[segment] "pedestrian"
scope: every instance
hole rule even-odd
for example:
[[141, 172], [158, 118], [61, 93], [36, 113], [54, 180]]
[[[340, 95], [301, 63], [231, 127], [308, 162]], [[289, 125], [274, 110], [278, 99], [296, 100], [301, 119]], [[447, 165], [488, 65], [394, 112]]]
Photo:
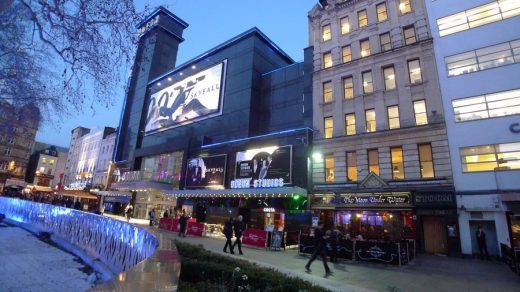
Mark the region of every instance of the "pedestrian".
[[309, 273], [311, 272], [310, 266], [315, 259], [319, 256], [322, 258], [323, 263], [326, 273], [325, 277], [327, 277], [333, 274], [327, 264], [326, 245], [328, 237], [326, 235], [323, 230], [324, 226], [320, 220], [317, 227], [314, 231], [315, 243], [315, 249], [311, 257], [308, 262], [305, 266], [306, 271]]
[[234, 222], [233, 226], [234, 232], [236, 239], [231, 248], [231, 253], [233, 253], [234, 247], [238, 245], [239, 254], [243, 256], [243, 253], [241, 247], [241, 238], [245, 229], [246, 229], [245, 223], [243, 221], [243, 216], [241, 215], [240, 214]]
[[81, 204], [79, 198], [75, 201], [74, 205], [74, 209], [79, 210], [81, 210]]
[[167, 208], [163, 214], [163, 218], [169, 218], [169, 214]]
[[149, 225], [153, 227], [154, 226], [155, 216], [155, 209], [151, 209], [153, 210], [149, 211], [149, 218], [150, 222]]
[[230, 217], [228, 221], [225, 222], [223, 230], [223, 234], [224, 234], [226, 238], [226, 242], [224, 247], [223, 249], [224, 253], [227, 253], [227, 249], [229, 246], [230, 253], [233, 254], [234, 254], [234, 252], [232, 248], [232, 242], [231, 240], [233, 236], [233, 226], [234, 222], [233, 221], [233, 217]]
[[185, 212], [185, 211], [183, 208], [179, 221], [179, 236], [182, 237], [186, 237], [186, 229], [188, 217]]
[[337, 263], [337, 249], [339, 238], [340, 231], [339, 231], [338, 227], [335, 226], [330, 233], [331, 235], [329, 240], [330, 242], [331, 250], [330, 255], [330, 259], [331, 263]]
[[133, 212], [133, 208], [132, 205], [129, 204], [127, 208], [125, 213], [127, 221], [128, 222], [130, 222], [130, 220], [132, 216]]
[[478, 228], [476, 232], [476, 236], [479, 250], [482, 261], [484, 258], [484, 253], [486, 258], [487, 259], [489, 255], [488, 254], [486, 239], [486, 235], [481, 226], [478, 226]]

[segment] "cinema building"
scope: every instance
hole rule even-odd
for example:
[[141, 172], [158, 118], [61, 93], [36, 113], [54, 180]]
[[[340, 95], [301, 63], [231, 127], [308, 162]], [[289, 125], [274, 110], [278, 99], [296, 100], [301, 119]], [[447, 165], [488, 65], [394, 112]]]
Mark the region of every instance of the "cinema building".
[[[183, 41], [182, 33], [189, 25], [162, 7], [142, 23], [140, 29], [142, 33], [116, 140], [114, 180], [112, 190], [133, 192], [134, 216], [144, 219], [152, 207], [161, 213], [174, 207], [187, 212], [199, 221], [211, 224], [221, 224], [230, 216], [242, 215], [250, 228], [297, 228], [295, 224], [310, 219], [302, 209], [306, 210], [309, 162], [307, 158], [312, 137], [312, 116], [311, 75], [303, 73], [312, 68], [312, 64], [296, 63], [257, 28], [251, 29], [180, 65], [176, 65], [176, 55], [179, 44]], [[312, 57], [312, 50], [308, 49], [304, 53]]]

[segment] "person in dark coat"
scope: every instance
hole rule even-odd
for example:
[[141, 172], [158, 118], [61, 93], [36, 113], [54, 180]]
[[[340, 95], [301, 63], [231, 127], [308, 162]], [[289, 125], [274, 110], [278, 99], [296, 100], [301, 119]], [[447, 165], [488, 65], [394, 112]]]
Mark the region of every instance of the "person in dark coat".
[[241, 238], [245, 229], [246, 229], [245, 223], [243, 222], [243, 218], [240, 214], [234, 222], [233, 226], [234, 232], [236, 239], [231, 248], [231, 253], [233, 253], [234, 247], [238, 245], [239, 254], [243, 256], [243, 253], [241, 247]]
[[476, 236], [481, 259], [484, 259], [484, 255], [485, 253], [485, 257], [488, 258], [488, 253], [486, 239], [486, 235], [481, 226], [478, 226], [478, 228], [476, 232]]
[[308, 262], [305, 266], [306, 271], [309, 273], [311, 272], [310, 266], [315, 259], [319, 256], [322, 258], [323, 263], [326, 273], [326, 277], [327, 277], [333, 274], [327, 264], [327, 258], [326, 253], [327, 245], [327, 241], [330, 237], [325, 234], [323, 230], [324, 226], [322, 222], [318, 222], [318, 227], [314, 230], [315, 244], [315, 248], [314, 252]]
[[151, 209], [153, 210], [149, 211], [149, 226], [153, 227], [154, 226], [155, 218], [155, 209]]
[[330, 256], [330, 260], [332, 263], [336, 263], [338, 262], [337, 257], [338, 250], [337, 248], [339, 240], [339, 235], [340, 233], [338, 228], [337, 227], [333, 227], [335, 228], [331, 231], [331, 235], [329, 241], [330, 241], [331, 251]]
[[185, 237], [186, 235], [186, 229], [188, 217], [185, 213], [185, 210], [182, 210], [182, 213], [179, 220], [179, 236], [181, 237]]
[[78, 198], [74, 204], [74, 209], [79, 210], [81, 210], [81, 204], [79, 199]]
[[163, 218], [169, 218], [169, 214], [168, 210], [165, 210], [163, 214]]
[[223, 230], [223, 234], [224, 234], [226, 238], [226, 242], [224, 247], [223, 249], [224, 253], [227, 253], [227, 247], [229, 247], [230, 253], [233, 254], [234, 254], [234, 252], [232, 248], [232, 242], [231, 240], [233, 236], [233, 223], [234, 225], [233, 219], [231, 216], [228, 221], [225, 222]]

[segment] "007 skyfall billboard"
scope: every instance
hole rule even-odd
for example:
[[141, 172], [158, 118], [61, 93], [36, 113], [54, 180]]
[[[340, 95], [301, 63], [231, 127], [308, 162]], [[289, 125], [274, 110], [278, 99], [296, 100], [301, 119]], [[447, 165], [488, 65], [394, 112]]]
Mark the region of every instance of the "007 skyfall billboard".
[[[145, 134], [150, 134], [197, 121], [220, 115], [222, 114], [224, 83], [227, 63], [226, 60], [200, 72], [175, 83], [151, 95], [146, 119]], [[169, 82], [165, 80], [162, 82]]]
[[225, 177], [226, 161], [227, 155], [216, 155], [218, 156], [198, 157], [188, 159], [188, 164], [186, 172], [186, 179], [185, 184], [187, 188], [209, 187], [224, 186]]

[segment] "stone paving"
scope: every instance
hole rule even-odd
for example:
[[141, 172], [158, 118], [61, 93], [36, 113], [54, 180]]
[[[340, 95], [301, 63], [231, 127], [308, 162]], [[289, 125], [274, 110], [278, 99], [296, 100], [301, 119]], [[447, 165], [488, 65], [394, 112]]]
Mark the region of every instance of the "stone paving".
[[92, 286], [87, 280], [88, 275], [79, 270], [86, 266], [78, 261], [77, 257], [39, 240], [32, 234], [20, 228], [8, 226], [0, 222], [0, 291], [11, 291], [15, 292], [24, 291], [86, 291]]

